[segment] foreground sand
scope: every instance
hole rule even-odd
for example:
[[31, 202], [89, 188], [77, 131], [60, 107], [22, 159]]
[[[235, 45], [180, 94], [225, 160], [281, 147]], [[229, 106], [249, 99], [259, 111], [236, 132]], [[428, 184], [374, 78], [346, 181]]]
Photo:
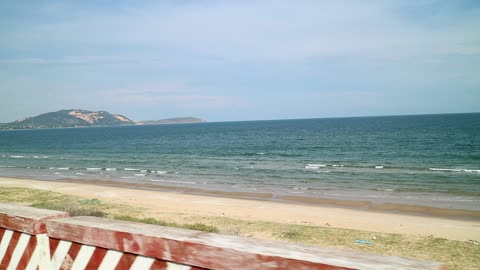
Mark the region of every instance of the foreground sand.
[[466, 219], [399, 213], [376, 211], [320, 205], [293, 204], [277, 202], [185, 194], [173, 192], [147, 190], [91, 184], [32, 180], [0, 177], [0, 186], [29, 188], [53, 191], [66, 194], [99, 199], [104, 201], [142, 207], [149, 209], [149, 215], [153, 214], [160, 216], [167, 214], [176, 215], [196, 215], [218, 217], [224, 216], [238, 219], [256, 221], [268, 221], [293, 224], [303, 224], [386, 233], [397, 233], [410, 235], [429, 236], [463, 241], [470, 240], [480, 240], [480, 218]]

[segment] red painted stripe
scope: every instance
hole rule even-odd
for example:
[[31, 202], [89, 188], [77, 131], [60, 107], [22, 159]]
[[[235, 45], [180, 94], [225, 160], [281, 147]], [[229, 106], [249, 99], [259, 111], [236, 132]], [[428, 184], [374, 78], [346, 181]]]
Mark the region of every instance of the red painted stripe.
[[22, 270], [26, 268], [34, 251], [37, 244], [37, 240], [35, 236], [32, 235], [22, 256], [17, 267], [17, 269], [22, 269]]
[[49, 238], [50, 257], [51, 258], [52, 258], [60, 241], [59, 239], [51, 238]]
[[116, 268], [114, 269], [119, 270], [128, 270], [133, 263], [137, 256], [133, 254], [128, 253], [124, 253], [118, 263]]
[[0, 241], [3, 237], [3, 233], [4, 235], [5, 229], [4, 228], [0, 228]]
[[60, 269], [64, 270], [68, 270], [72, 268], [71, 267], [82, 245], [74, 242], [71, 246], [60, 268]]
[[11, 259], [12, 254], [14, 250], [21, 235], [21, 233], [19, 232], [14, 231], [8, 247], [7, 249], [4, 257], [3, 260], [0, 265], [0, 269], [6, 269]]
[[159, 259], [155, 260], [153, 265], [151, 266], [150, 270], [163, 270], [167, 269], [167, 262], [162, 260], [157, 260]]
[[90, 260], [85, 269], [88, 270], [93, 270], [98, 269], [99, 266], [103, 260], [104, 257], [107, 251], [107, 249], [97, 247], [94, 252]]

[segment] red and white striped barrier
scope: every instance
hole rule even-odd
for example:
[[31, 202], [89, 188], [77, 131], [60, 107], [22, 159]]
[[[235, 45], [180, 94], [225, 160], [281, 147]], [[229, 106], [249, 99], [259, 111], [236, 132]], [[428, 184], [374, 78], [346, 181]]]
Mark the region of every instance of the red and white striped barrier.
[[143, 269], [193, 270], [210, 269], [247, 269], [251, 270], [270, 269], [297, 269], [301, 270], [324, 269], [332, 270], [343, 269], [410, 269], [434, 270], [445, 269], [438, 263], [356, 252], [287, 244], [283, 243], [172, 228], [92, 217], [69, 217], [63, 212], [0, 204], [0, 269], [33, 269], [45, 270], [76, 269], [129, 269], [136, 270]]
[[103, 248], [89, 245], [85, 245], [73, 242], [55, 239], [50, 239], [50, 248], [52, 256], [50, 269], [99, 269], [103, 270], [124, 269], [138, 270], [143, 269], [156, 269], [179, 270], [202, 269], [199, 268], [178, 264], [140, 255], [113, 250]]

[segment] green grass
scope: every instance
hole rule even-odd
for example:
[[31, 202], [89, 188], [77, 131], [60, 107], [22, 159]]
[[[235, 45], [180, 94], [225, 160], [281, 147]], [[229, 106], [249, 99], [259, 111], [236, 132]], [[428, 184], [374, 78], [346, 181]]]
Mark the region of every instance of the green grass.
[[207, 225], [202, 223], [186, 224], [179, 224], [175, 222], [167, 222], [153, 218], [138, 218], [126, 215], [122, 215], [120, 216], [115, 216], [112, 218], [119, 220], [135, 222], [149, 224], [164, 226], [171, 227], [181, 228], [200, 231], [218, 233], [219, 231], [217, 227], [211, 225]]
[[[138, 207], [128, 205], [108, 203], [92, 198], [85, 198], [47, 191], [21, 188], [5, 187], [0, 187], [0, 203], [12, 203], [43, 208], [66, 211], [73, 215], [91, 215], [143, 223], [211, 232], [257, 238], [274, 239], [281, 241], [311, 245], [333, 247], [387, 255], [422, 259], [441, 262], [445, 264], [449, 270], [478, 270], [480, 262], [480, 245], [464, 242], [431, 237], [425, 237], [406, 235], [368, 232], [364, 231], [305, 225], [285, 224], [270, 222], [241, 220], [225, 217], [218, 217], [194, 215], [161, 213]], [[372, 245], [354, 243], [356, 239], [371, 241]]]

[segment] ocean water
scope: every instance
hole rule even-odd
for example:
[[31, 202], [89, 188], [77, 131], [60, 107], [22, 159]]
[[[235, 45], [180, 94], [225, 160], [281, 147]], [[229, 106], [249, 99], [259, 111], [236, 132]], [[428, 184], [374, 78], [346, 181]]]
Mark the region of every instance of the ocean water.
[[0, 131], [0, 176], [25, 177], [50, 180], [69, 179], [90, 179], [177, 186], [205, 190], [231, 191], [326, 198], [409, 203], [445, 207], [480, 210], [480, 113], [466, 114], [370, 117], [208, 123], [146, 126]]

